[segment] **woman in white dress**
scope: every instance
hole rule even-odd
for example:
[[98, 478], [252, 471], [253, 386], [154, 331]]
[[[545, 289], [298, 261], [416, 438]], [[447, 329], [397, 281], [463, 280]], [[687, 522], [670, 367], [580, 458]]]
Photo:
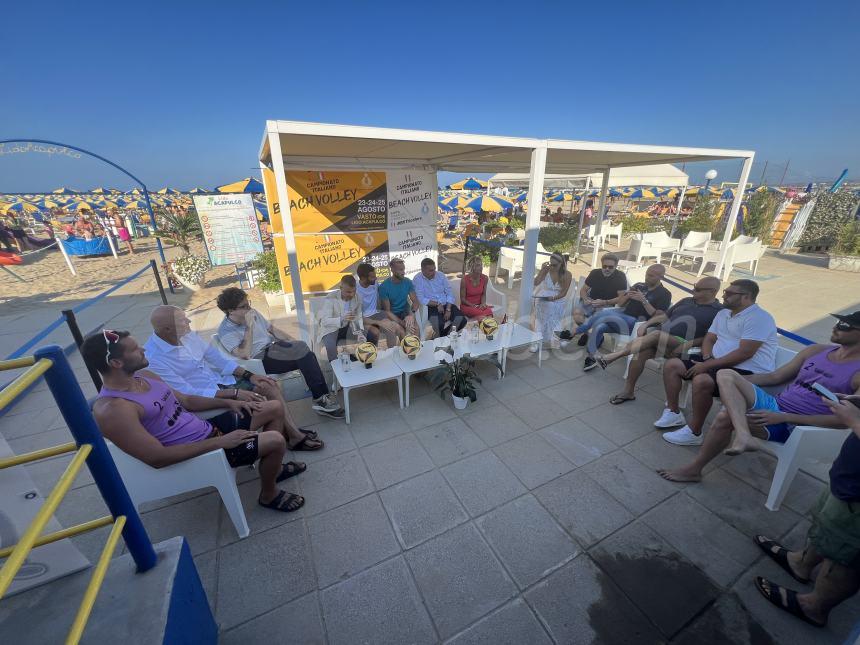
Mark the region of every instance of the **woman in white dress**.
[[[558, 342], [553, 332], [561, 329], [561, 321], [565, 306], [565, 300], [571, 284], [572, 278], [571, 274], [566, 268], [566, 260], [561, 254], [556, 252], [551, 255], [549, 262], [545, 262], [542, 266], [534, 281], [535, 291], [535, 311], [536, 317], [535, 330], [541, 332], [543, 339], [543, 345], [551, 345]], [[534, 352], [539, 351], [537, 346], [530, 348]]]

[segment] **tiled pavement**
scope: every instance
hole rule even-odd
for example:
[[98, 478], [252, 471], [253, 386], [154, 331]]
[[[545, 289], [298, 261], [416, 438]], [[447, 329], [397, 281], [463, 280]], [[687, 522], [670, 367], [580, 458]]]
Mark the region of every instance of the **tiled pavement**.
[[[763, 506], [774, 462], [762, 454], [718, 459], [701, 484], [673, 484], [658, 478], [653, 469], [686, 461], [695, 449], [667, 445], [650, 424], [662, 409], [658, 375], [646, 371], [635, 402], [613, 407], [606, 400], [619, 388], [621, 365], [584, 374], [579, 359], [554, 355], [538, 370], [532, 354], [520, 360], [509, 359], [509, 374], [500, 381], [486, 374], [477, 405], [459, 413], [417, 379], [411, 408], [399, 411], [392, 383], [356, 391], [352, 426], [313, 415], [306, 399], [290, 403], [301, 423], [314, 425], [328, 444], [324, 451], [291, 456], [308, 462], [310, 468], [287, 487], [308, 497], [301, 512], [282, 515], [256, 506], [256, 471], [240, 470], [240, 488], [252, 534], [239, 540], [215, 493], [203, 491], [145, 506], [143, 519], [154, 541], [181, 534], [187, 536], [225, 643], [258, 642], [325, 643], [557, 643], [627, 642], [842, 643], [860, 614], [857, 597], [834, 612], [828, 630], [816, 630], [771, 608], [752, 586], [752, 576], [761, 574], [783, 583], [794, 582], [758, 552], [749, 537], [757, 531], [799, 546], [809, 522], [803, 516], [824, 484], [801, 472], [778, 513]], [[0, 422], [15, 452], [51, 445], [68, 436], [62, 422], [45, 407], [45, 392], [38, 390]], [[83, 476], [57, 514], [64, 525], [96, 516], [105, 509], [94, 486]], [[44, 490], [58, 474], [62, 457], [29, 469]], [[104, 530], [76, 540], [85, 554], [94, 559], [104, 539]], [[30, 414], [44, 415], [36, 434]]]

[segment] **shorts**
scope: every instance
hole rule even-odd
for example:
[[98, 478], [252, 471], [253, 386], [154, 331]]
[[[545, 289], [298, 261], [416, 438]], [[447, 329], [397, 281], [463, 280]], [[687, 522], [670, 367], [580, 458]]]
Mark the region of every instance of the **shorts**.
[[813, 512], [813, 524], [808, 535], [810, 542], [819, 554], [828, 559], [860, 572], [860, 501], [847, 502], [834, 497], [828, 487], [823, 491]]
[[[716, 379], [716, 372], [722, 369], [730, 369], [744, 376], [752, 374], [752, 371], [734, 367], [727, 368], [719, 368], [710, 370], [706, 373], [714, 380], [714, 387], [713, 398], [719, 398], [719, 391]], [[690, 369], [694, 364], [704, 362], [700, 354], [693, 354], [690, 358], [684, 359], [680, 359], [685, 366]]]
[[124, 227], [121, 227], [117, 229], [119, 240], [126, 242], [131, 240], [131, 238], [128, 229]]
[[[259, 439], [257, 435], [232, 448], [224, 448], [225, 457], [232, 468], [254, 464], [259, 457]], [[213, 426], [213, 432], [211, 436], [215, 436], [227, 434], [236, 430], [248, 429], [250, 427], [251, 415], [245, 413], [238, 415], [231, 412], [226, 412], [209, 420]]]
[[[756, 394], [756, 398], [754, 403], [750, 410], [758, 409], [760, 410], [781, 411], [775, 397], [756, 385], [753, 385]], [[768, 434], [767, 440], [783, 443], [788, 439], [795, 426], [787, 423], [772, 424], [764, 427]]]

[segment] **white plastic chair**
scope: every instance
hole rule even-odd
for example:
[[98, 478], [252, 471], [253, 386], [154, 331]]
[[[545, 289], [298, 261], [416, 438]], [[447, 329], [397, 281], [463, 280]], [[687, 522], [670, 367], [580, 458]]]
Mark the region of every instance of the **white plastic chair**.
[[643, 258], [650, 257], [654, 257], [659, 262], [663, 253], [669, 253], [678, 251], [681, 241], [670, 237], [665, 231], [661, 231], [653, 233], [643, 233], [634, 235], [627, 253], [627, 257], [632, 259], [638, 263], [643, 261]]
[[[498, 312], [507, 313], [507, 296], [498, 290], [493, 286], [492, 281], [488, 280], [486, 288], [486, 304], [493, 307]], [[450, 278], [449, 280], [455, 299], [455, 304], [459, 307], [461, 303], [460, 294], [461, 278]]]
[[[309, 321], [308, 321], [310, 332], [308, 335], [311, 339], [311, 343], [310, 347], [312, 352], [316, 353], [320, 350], [317, 339], [317, 330], [320, 318], [319, 313], [325, 301], [327, 296], [308, 297], [309, 309]], [[328, 361], [333, 360], [338, 357], [327, 357]]]
[[690, 231], [682, 242], [679, 249], [671, 254], [669, 265], [671, 267], [674, 261], [679, 258], [689, 259], [693, 265], [697, 259], [702, 260], [707, 252], [711, 238], [711, 232]]
[[185, 461], [158, 469], [153, 468], [123, 451], [109, 440], [105, 441], [135, 507], [139, 507], [144, 502], [157, 500], [183, 493], [209, 487], [216, 488], [240, 538], [246, 538], [250, 532], [236, 482], [236, 470], [230, 467], [223, 450], [217, 449]]

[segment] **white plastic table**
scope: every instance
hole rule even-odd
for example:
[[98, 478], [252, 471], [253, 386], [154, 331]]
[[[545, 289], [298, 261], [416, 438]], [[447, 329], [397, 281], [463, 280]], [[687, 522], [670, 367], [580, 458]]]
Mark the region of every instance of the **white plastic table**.
[[434, 356], [436, 349], [436, 339], [428, 341], [423, 341], [420, 352], [414, 359], [409, 359], [399, 348], [395, 349], [394, 360], [402, 372], [405, 390], [405, 407], [408, 407], [410, 402], [410, 379], [412, 375], [432, 370], [437, 367], [440, 363], [439, 359]]
[[397, 348], [391, 348], [379, 352], [377, 359], [373, 364], [372, 368], [368, 369], [360, 362], [351, 362], [350, 371], [344, 371], [339, 360], [332, 360], [331, 365], [335, 378], [335, 385], [339, 384], [344, 390], [344, 398], [345, 420], [347, 424], [351, 423], [349, 397], [349, 393], [351, 389], [391, 380], [397, 381], [400, 408], [404, 407], [402, 372], [395, 359]]
[[[542, 342], [542, 334], [517, 323], [507, 322], [501, 329], [501, 339], [504, 350], [502, 356], [502, 367], [506, 368], [507, 355], [509, 350]], [[538, 359], [538, 365], [541, 366], [542, 355], [542, 351], [536, 352]]]

